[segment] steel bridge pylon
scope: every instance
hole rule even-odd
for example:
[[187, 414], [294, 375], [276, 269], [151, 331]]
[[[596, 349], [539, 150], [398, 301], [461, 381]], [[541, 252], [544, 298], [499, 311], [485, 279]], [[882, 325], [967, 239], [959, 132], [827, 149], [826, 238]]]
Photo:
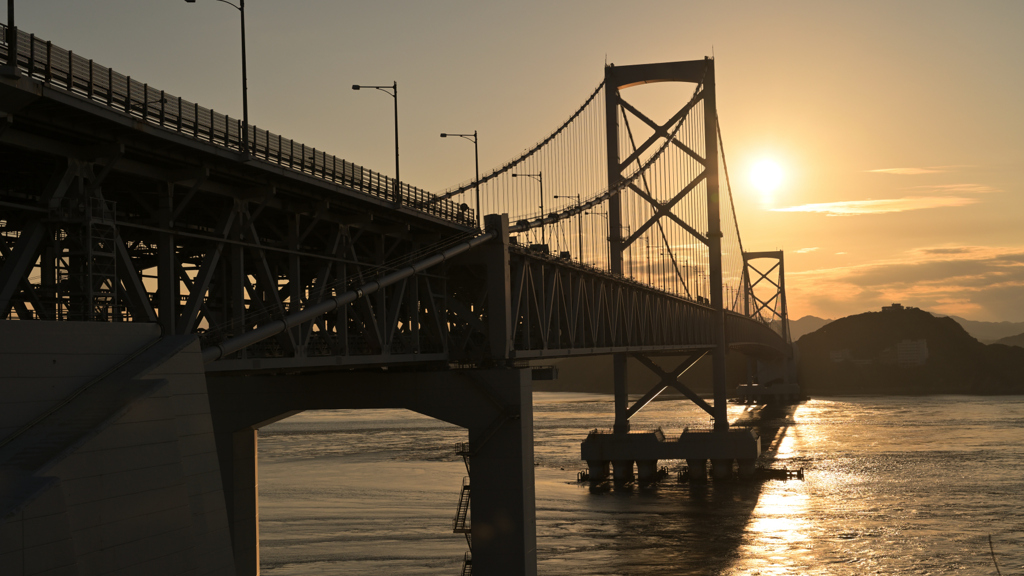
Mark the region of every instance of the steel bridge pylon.
[[[744, 312], [746, 316], [761, 318], [770, 324], [778, 323], [779, 331], [786, 342], [790, 342], [789, 322], [785, 287], [784, 256], [783, 251], [772, 251], [768, 252], [743, 252]], [[754, 265], [751, 261], [766, 259], [775, 261], [770, 267], [763, 271]], [[759, 297], [757, 288], [763, 281], [765, 288]]]
[[[786, 344], [791, 344], [791, 340], [786, 293], [784, 251], [743, 252], [743, 303], [745, 315], [761, 322], [779, 333]], [[736, 393], [737, 398], [745, 402], [765, 402], [798, 400], [801, 395], [796, 381], [793, 354], [783, 356], [747, 354], [747, 383], [739, 386]], [[755, 266], [754, 261], [768, 261], [767, 266], [759, 262]]]
[[[753, 471], [753, 463], [760, 451], [758, 438], [745, 430], [730, 431], [727, 413], [725, 308], [723, 296], [722, 233], [720, 217], [719, 158], [714, 62], [707, 58], [703, 60], [616, 67], [608, 66], [605, 70], [608, 188], [621, 190], [608, 201], [611, 272], [622, 274], [626, 248], [655, 226], [667, 244], [672, 232], [666, 232], [667, 227], [682, 229], [688, 241], [699, 242], [708, 284], [696, 287], [695, 296], [682, 272], [690, 263], [681, 265], [672, 255], [672, 264], [688, 296], [710, 305], [713, 313], [713, 344], [706, 349], [690, 351], [690, 356], [675, 370], [665, 372], [643, 355], [636, 358], [660, 376], [661, 382], [633, 406], [629, 405], [625, 352], [613, 355], [615, 418], [612, 434], [592, 433], [581, 446], [581, 457], [589, 463], [592, 480], [604, 480], [610, 471], [616, 481], [632, 481], [634, 461], [642, 480], [655, 480], [658, 459], [687, 459], [692, 470], [706, 470], [706, 460], [711, 459], [715, 476], [732, 475], [733, 461], [739, 461], [741, 471]], [[713, 434], [685, 434], [668, 442], [661, 433], [630, 434], [629, 418], [669, 386], [678, 389], [709, 414], [714, 422]], [[621, 91], [629, 87], [656, 82], [683, 82], [697, 85], [693, 97], [663, 123], [656, 122], [623, 98]], [[639, 166], [647, 151], [663, 139], [670, 143], [666, 148], [683, 150], [681, 168], [673, 173], [680, 188], [671, 188], [669, 195], [655, 193], [645, 177], [639, 180], [627, 177], [634, 164]], [[708, 352], [712, 358], [714, 402], [710, 406], [676, 379]], [[649, 216], [633, 223], [636, 229], [623, 228], [624, 202]], [[653, 133], [638, 145], [629, 124], [630, 115], [646, 125]], [[619, 116], [628, 134], [625, 157], [620, 155], [623, 145], [619, 129]]]
[[[722, 283], [720, 206], [719, 200], [717, 118], [713, 59], [617, 67], [613, 65], [605, 67], [607, 160], [609, 189], [623, 186], [626, 171], [659, 140], [668, 139], [699, 164], [702, 169], [669, 198], [659, 198], [632, 182], [609, 200], [609, 233], [612, 272], [623, 274], [623, 255], [627, 247], [653, 226], [658, 226], [664, 236], [664, 226], [678, 226], [707, 248], [709, 302], [714, 312], [713, 332], [716, 344], [712, 352], [715, 401], [711, 411], [716, 430], [727, 431], [725, 364], [726, 347]], [[624, 99], [620, 91], [630, 87], [657, 82], [685, 82], [699, 85], [694, 97], [662, 124], [657, 123]], [[626, 381], [626, 353], [614, 354], [615, 433], [629, 433], [629, 411]], [[624, 194], [639, 197], [651, 207], [651, 216], [627, 235], [623, 234], [622, 202]], [[703, 187], [706, 222], [686, 221], [676, 208], [689, 195], [697, 195]], [[687, 142], [673, 130], [696, 109], [703, 114], [694, 120], [701, 129], [698, 142]], [[638, 146], [632, 139], [632, 131], [628, 127], [627, 112], [651, 128], [654, 132]], [[620, 158], [619, 119], [621, 115], [634, 148], [626, 158]]]

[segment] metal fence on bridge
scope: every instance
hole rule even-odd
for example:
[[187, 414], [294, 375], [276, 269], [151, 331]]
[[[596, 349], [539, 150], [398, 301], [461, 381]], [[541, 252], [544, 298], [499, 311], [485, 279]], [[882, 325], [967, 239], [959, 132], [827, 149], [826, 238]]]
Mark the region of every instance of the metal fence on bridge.
[[[18, 31], [17, 66], [30, 77], [155, 125], [227, 149], [245, 153], [242, 136], [243, 126], [242, 121], [152, 87], [30, 34]], [[277, 134], [249, 125], [249, 155], [264, 161], [407, 206], [464, 226], [476, 226], [476, 212], [467, 205], [445, 199], [438, 199], [436, 195], [365, 168]], [[0, 55], [5, 62], [8, 57], [7, 26], [0, 24]]]

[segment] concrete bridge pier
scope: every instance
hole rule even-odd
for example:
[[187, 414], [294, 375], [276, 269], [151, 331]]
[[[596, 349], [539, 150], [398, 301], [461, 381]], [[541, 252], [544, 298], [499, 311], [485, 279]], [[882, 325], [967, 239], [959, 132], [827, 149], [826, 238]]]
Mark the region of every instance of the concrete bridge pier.
[[613, 480], [617, 484], [629, 482], [634, 480], [634, 464], [633, 460], [612, 460]]
[[[531, 383], [529, 369], [495, 369], [417, 372], [340, 372], [270, 376], [230, 376], [208, 375], [210, 402], [238, 574], [251, 575], [259, 572], [257, 459], [256, 452], [258, 428], [304, 410], [326, 409], [404, 408], [468, 428], [472, 474], [471, 533], [474, 571], [487, 575], [536, 575], [536, 541]], [[457, 487], [453, 486], [453, 512]]]
[[708, 477], [707, 468], [707, 459], [687, 459], [687, 476], [689, 480], [696, 481], [702, 481], [706, 482]]
[[711, 471], [713, 479], [718, 480], [728, 479], [732, 477], [733, 473], [733, 459], [730, 458], [726, 459], [711, 459], [712, 469]]
[[606, 460], [587, 460], [589, 479], [592, 482], [601, 482], [607, 480], [611, 473], [611, 462]]
[[742, 479], [749, 479], [754, 477], [756, 468], [756, 459], [737, 459], [738, 476]]
[[641, 482], [652, 482], [657, 480], [658, 460], [650, 459], [644, 460], [637, 460], [637, 479]]

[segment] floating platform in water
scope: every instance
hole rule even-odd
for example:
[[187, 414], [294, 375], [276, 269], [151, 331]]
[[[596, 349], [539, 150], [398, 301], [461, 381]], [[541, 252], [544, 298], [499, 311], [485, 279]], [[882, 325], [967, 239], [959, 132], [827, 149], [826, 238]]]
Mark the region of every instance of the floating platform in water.
[[[797, 469], [791, 470], [787, 468], [781, 469], [774, 469], [757, 467], [750, 479], [754, 481], [804, 479], [804, 473], [803, 469]], [[677, 472], [676, 477], [679, 482], [699, 480], [701, 478], [694, 478], [687, 467]]]
[[589, 469], [587, 474], [589, 481], [598, 482], [611, 478], [617, 482], [627, 482], [634, 479], [634, 462], [636, 466], [636, 478], [642, 482], [656, 480], [659, 460], [685, 460], [694, 477], [707, 476], [707, 461], [711, 461], [713, 475], [717, 478], [731, 477], [733, 473], [733, 462], [738, 463], [740, 476], [748, 477], [753, 474], [756, 460], [760, 453], [760, 437], [750, 429], [733, 429], [726, 431], [685, 431], [675, 440], [667, 440], [661, 430], [625, 433], [615, 433], [593, 430], [581, 444], [581, 458], [587, 462]]
[[736, 388], [734, 400], [745, 404], [795, 404], [800, 402], [804, 399], [800, 386], [796, 383], [788, 383], [776, 382], [768, 385], [752, 384], [741, 384]]

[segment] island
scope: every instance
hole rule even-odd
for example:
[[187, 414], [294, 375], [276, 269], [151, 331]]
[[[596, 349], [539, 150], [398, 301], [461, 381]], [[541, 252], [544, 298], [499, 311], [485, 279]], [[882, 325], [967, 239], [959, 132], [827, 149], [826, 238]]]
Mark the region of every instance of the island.
[[973, 394], [978, 395], [1024, 394], [1024, 348], [1002, 344], [983, 344], [969, 334], [953, 318], [936, 316], [924, 310], [894, 304], [876, 312], [868, 312], [835, 320], [799, 339], [796, 348], [799, 381], [805, 393], [814, 396], [863, 394], [878, 395]]

